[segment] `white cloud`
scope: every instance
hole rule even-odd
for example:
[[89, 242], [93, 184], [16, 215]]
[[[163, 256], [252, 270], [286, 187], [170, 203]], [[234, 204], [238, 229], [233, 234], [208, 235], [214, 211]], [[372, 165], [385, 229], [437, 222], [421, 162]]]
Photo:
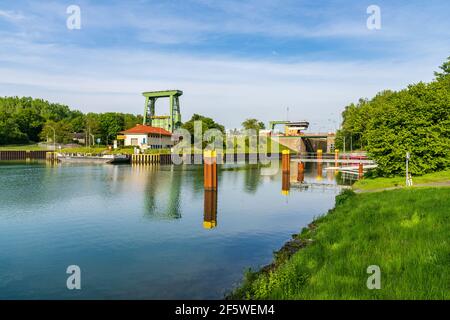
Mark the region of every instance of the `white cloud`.
[[0, 17], [12, 21], [16, 21], [23, 20], [25, 17], [21, 14], [23, 13], [13, 11], [5, 10], [0, 10]]
[[[7, 53], [0, 50], [0, 95], [29, 95], [67, 104], [85, 111], [113, 111], [141, 113], [143, 102], [141, 92], [174, 88], [183, 90], [182, 109], [185, 120], [194, 112], [209, 115], [230, 127], [237, 127], [245, 117], [256, 117], [266, 121], [285, 118], [286, 107], [290, 107], [290, 118], [307, 119], [314, 123], [331, 118], [337, 119], [344, 106], [363, 97], [369, 97], [384, 89], [399, 89], [412, 82], [431, 80], [433, 72], [445, 57], [435, 56], [419, 61], [415, 60], [366, 62], [362, 61], [349, 62], [323, 61], [282, 63], [272, 61], [243, 59], [227, 57], [197, 57], [186, 55], [151, 53], [144, 51], [69, 48], [57, 46], [45, 46], [33, 45], [11, 57], [8, 63], [2, 63], [7, 57]], [[32, 59], [29, 55], [30, 51], [36, 53]]]

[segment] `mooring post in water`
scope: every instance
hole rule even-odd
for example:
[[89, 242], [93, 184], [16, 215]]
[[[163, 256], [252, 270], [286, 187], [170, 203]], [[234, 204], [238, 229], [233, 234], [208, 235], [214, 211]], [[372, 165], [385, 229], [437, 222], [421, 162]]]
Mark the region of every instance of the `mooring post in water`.
[[299, 161], [298, 164], [297, 181], [299, 182], [303, 182], [304, 180], [304, 163], [301, 161]]
[[288, 150], [283, 150], [282, 153], [282, 172], [285, 173], [290, 173], [290, 151]]
[[322, 149], [318, 149], [317, 152], [317, 159], [318, 161], [322, 161], [322, 157], [323, 153]]
[[203, 227], [206, 229], [211, 229], [216, 227], [217, 225], [217, 190], [205, 190], [204, 193], [204, 216]]
[[363, 177], [363, 165], [360, 161], [358, 168], [358, 175], [359, 179], [362, 179]]
[[335, 149], [335, 167], [339, 166], [338, 165], [339, 155], [339, 149]]
[[207, 190], [217, 190], [217, 166], [216, 151], [212, 150], [208, 150], [204, 152], [204, 189]]

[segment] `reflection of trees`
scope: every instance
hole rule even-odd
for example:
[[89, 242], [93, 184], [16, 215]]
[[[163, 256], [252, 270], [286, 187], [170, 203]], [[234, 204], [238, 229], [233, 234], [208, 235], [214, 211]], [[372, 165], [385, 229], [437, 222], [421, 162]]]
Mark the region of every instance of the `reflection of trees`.
[[244, 184], [245, 182], [244, 188], [245, 192], [251, 193], [255, 193], [261, 181], [261, 177], [260, 168], [256, 166], [248, 165], [245, 171], [245, 179]]
[[181, 218], [180, 205], [180, 194], [181, 188], [182, 172], [177, 170], [161, 170], [161, 167], [153, 166], [147, 166], [143, 168], [148, 168], [146, 176], [147, 180], [145, 188], [144, 200], [145, 206], [145, 217], [153, 219], [177, 219]]

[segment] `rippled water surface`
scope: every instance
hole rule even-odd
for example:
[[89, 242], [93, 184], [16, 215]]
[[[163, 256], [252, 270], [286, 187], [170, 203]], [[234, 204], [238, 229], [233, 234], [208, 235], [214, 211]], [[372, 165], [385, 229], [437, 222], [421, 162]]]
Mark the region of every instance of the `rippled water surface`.
[[[37, 299], [49, 298], [66, 299], [78, 298], [97, 299], [220, 298], [242, 279], [243, 272], [247, 267], [257, 268], [272, 261], [272, 253], [316, 216], [324, 213], [333, 206], [336, 193], [334, 174], [310, 165], [306, 166], [305, 183], [314, 183], [303, 190], [292, 185], [288, 195], [282, 193], [282, 175], [264, 176], [258, 166], [222, 167], [219, 171], [219, 186], [217, 196], [217, 213], [206, 212], [214, 208], [204, 196], [202, 167], [181, 167], [167, 166], [153, 167], [98, 165], [100, 166], [28, 164], [0, 164], [0, 298]], [[81, 269], [82, 290], [68, 290], [66, 268], [70, 265], [78, 265]], [[297, 173], [293, 169], [290, 180], [294, 181]]]

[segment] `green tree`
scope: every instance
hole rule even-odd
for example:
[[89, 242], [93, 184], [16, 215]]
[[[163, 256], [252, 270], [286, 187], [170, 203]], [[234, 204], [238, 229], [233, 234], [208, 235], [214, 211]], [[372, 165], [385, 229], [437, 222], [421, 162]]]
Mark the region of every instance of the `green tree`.
[[41, 140], [46, 141], [53, 142], [54, 137], [56, 139], [55, 143], [69, 143], [73, 141], [73, 131], [72, 127], [68, 121], [64, 120], [57, 122], [51, 120], [47, 120], [40, 134]]
[[243, 122], [242, 123], [243, 128], [247, 130], [256, 130], [256, 131], [258, 134], [260, 130], [265, 129], [265, 124], [257, 119], [251, 118], [252, 119], [247, 119]]
[[118, 133], [124, 129], [124, 119], [123, 115], [118, 113], [109, 112], [101, 114], [99, 118], [101, 131], [101, 140], [105, 143], [110, 143], [114, 140]]
[[444, 62], [439, 68], [443, 71], [441, 72], [434, 72], [434, 74], [436, 78], [436, 80], [442, 80], [449, 75], [450, 75], [450, 57], [448, 57], [446, 62]]
[[450, 61], [446, 61], [440, 68], [444, 71], [436, 74], [436, 79], [430, 83], [420, 83], [412, 85], [398, 92], [386, 91], [380, 93], [370, 100], [360, 100], [358, 104], [352, 104], [346, 107], [343, 113], [343, 122], [337, 136], [337, 146], [343, 142], [343, 137], [353, 137], [354, 143], [363, 143], [370, 156], [378, 163], [377, 173], [386, 176], [405, 174], [405, 156], [408, 151], [411, 155], [410, 164], [410, 171], [416, 175], [442, 170], [450, 167]]
[[[224, 126], [217, 123], [211, 118], [196, 114], [194, 114], [189, 121], [183, 124], [181, 128], [188, 130], [191, 135], [191, 141], [193, 144], [194, 140], [194, 123], [197, 121], [201, 122], [202, 128], [202, 134], [204, 134], [207, 130], [212, 129], [216, 129], [220, 131], [221, 131], [223, 135], [225, 132], [225, 128]], [[206, 144], [207, 143], [203, 143], [203, 148]]]

